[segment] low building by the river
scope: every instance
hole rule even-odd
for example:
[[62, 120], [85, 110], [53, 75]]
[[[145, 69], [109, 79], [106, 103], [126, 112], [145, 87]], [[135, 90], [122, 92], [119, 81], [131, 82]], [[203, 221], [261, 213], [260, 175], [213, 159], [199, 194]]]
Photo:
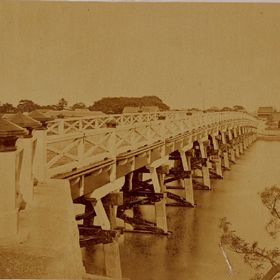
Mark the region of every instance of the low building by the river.
[[274, 128], [272, 129], [279, 128], [280, 128], [280, 112], [276, 111], [273, 107], [259, 107], [257, 112], [257, 116], [262, 119], [265, 120], [268, 127], [269, 128]]

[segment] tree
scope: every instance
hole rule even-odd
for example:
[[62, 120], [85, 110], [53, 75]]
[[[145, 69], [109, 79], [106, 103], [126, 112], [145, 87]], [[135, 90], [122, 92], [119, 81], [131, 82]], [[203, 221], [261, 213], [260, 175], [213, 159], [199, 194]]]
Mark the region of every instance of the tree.
[[240, 105], [234, 105], [233, 108], [234, 111], [246, 111], [245, 107]]
[[161, 110], [169, 110], [169, 107], [165, 104], [163, 103], [161, 99], [156, 96], [144, 96], [142, 97], [106, 97], [93, 103], [94, 104], [89, 107], [89, 110], [94, 111], [101, 111], [105, 113], [112, 113], [119, 114], [123, 112], [124, 107], [135, 107], [152, 106], [156, 106]]
[[86, 107], [86, 105], [82, 102], [77, 102], [79, 103], [75, 103], [72, 107], [72, 110], [79, 109], [85, 109]]
[[[220, 224], [220, 228], [222, 229], [221, 242], [221, 246], [224, 246], [237, 253], [243, 256], [244, 261], [257, 271], [252, 279], [257, 280], [265, 280], [280, 279], [280, 249], [278, 248], [269, 249], [265, 248], [260, 248], [257, 242], [249, 243], [237, 235], [235, 231], [231, 229], [231, 223], [226, 218], [222, 218]], [[271, 215], [271, 218], [266, 226], [266, 230], [271, 237], [275, 239], [280, 231], [280, 188], [276, 186], [271, 186], [273, 187], [266, 188], [260, 195], [263, 205], [267, 208]]]
[[233, 111], [233, 109], [229, 107], [224, 107], [220, 110], [223, 111]]
[[57, 108], [58, 110], [62, 110], [66, 108], [65, 107], [69, 104], [68, 103], [64, 98], [62, 98], [58, 101]]
[[9, 103], [5, 103], [1, 105], [0, 108], [0, 113], [12, 113], [16, 112], [16, 108], [11, 104]]
[[17, 110], [21, 112], [30, 112], [35, 110], [41, 108], [40, 105], [39, 105], [35, 103], [31, 100], [25, 99], [21, 99], [23, 100], [20, 100], [18, 105], [17, 106]]

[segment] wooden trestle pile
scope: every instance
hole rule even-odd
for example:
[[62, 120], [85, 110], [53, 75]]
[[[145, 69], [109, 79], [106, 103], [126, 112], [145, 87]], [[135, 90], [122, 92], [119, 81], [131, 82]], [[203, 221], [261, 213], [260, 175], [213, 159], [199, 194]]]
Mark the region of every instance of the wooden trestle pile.
[[[169, 234], [167, 223], [166, 206], [191, 207], [195, 207], [194, 194], [193, 190], [211, 190], [211, 180], [216, 179], [223, 179], [223, 175], [224, 171], [229, 170], [232, 164], [236, 163], [236, 159], [240, 157], [256, 139], [254, 130], [243, 127], [237, 129], [233, 129], [233, 131], [219, 132], [215, 135], [208, 135], [208, 139], [204, 137], [202, 141], [198, 139], [193, 139], [191, 148], [183, 150], [179, 149], [170, 153], [167, 157], [166, 162], [153, 166], [143, 166], [125, 175], [123, 185], [119, 192], [112, 192], [101, 199], [110, 222], [110, 229], [105, 229], [96, 221], [95, 200], [84, 196], [78, 198], [73, 202], [85, 204], [85, 213], [76, 216], [76, 220], [83, 220], [79, 225], [81, 247], [94, 244], [114, 244], [114, 261], [106, 264], [107, 276], [116, 278], [121, 277], [121, 272], [118, 251], [118, 240], [124, 232], [132, 232], [158, 234]], [[109, 254], [113, 254], [111, 250]]]

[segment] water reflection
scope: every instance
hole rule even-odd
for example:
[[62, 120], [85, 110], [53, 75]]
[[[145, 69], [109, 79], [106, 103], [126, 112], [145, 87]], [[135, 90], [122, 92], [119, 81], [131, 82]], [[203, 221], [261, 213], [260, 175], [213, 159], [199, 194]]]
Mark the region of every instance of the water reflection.
[[266, 187], [280, 182], [280, 142], [271, 142], [257, 141], [238, 161], [229, 172], [224, 173], [224, 179], [213, 181], [213, 191], [195, 191], [195, 197], [197, 204], [196, 209], [175, 207], [168, 207], [168, 227], [173, 233], [169, 236], [125, 233], [125, 238], [120, 245], [123, 276], [135, 280], [168, 280], [172, 279], [181, 280], [201, 280], [210, 279], [217, 280], [234, 279], [238, 280], [249, 279], [253, 272], [248, 266], [244, 264], [240, 257], [230, 252], [227, 253], [234, 271], [231, 276], [219, 245], [220, 232], [218, 226], [220, 218], [227, 217], [232, 223], [236, 231], [243, 237], [249, 241], [258, 240], [261, 245], [268, 246], [278, 246], [275, 242], [269, 237], [264, 228], [269, 218], [269, 214], [261, 203], [258, 193]]

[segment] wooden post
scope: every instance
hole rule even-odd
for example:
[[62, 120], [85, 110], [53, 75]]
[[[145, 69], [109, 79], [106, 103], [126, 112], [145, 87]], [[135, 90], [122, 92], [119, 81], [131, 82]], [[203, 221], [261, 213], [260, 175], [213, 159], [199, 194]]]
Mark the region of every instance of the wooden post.
[[32, 166], [32, 164], [33, 140], [32, 138], [22, 138], [24, 139], [20, 139], [21, 143], [21, 148], [23, 149], [22, 168], [20, 174], [20, 190], [23, 196], [24, 201], [28, 204], [27, 205], [28, 207], [29, 203], [33, 201], [33, 188], [34, 182]]
[[151, 167], [149, 168], [150, 172], [150, 175], [152, 180], [153, 186], [155, 193], [160, 193], [161, 191], [161, 187], [159, 181], [158, 174], [155, 167]]
[[202, 159], [203, 158], [207, 158], [207, 155], [205, 147], [203, 142], [201, 141], [199, 141], [199, 145]]
[[210, 177], [209, 170], [207, 166], [202, 165], [202, 172], [203, 180], [203, 184], [209, 188], [210, 190], [211, 188]]
[[35, 151], [34, 164], [33, 168], [34, 176], [38, 181], [40, 183], [44, 183], [47, 179], [47, 133], [46, 129], [40, 129], [42, 130], [38, 130], [34, 131], [34, 136], [37, 140], [36, 150]]
[[31, 201], [32, 203], [33, 197], [33, 184], [34, 186], [33, 170], [34, 148], [33, 150], [34, 139], [32, 133], [33, 129], [40, 129], [42, 126], [40, 122], [34, 119], [29, 116], [23, 115], [22, 113], [18, 113], [13, 115], [9, 120], [15, 124], [24, 128], [27, 129], [28, 133], [24, 138], [20, 140], [19, 144], [23, 150], [22, 166], [20, 174], [19, 182], [20, 186], [20, 192], [22, 193], [24, 201], [27, 202], [27, 207]]
[[166, 193], [164, 193], [163, 197], [159, 202], [155, 202], [155, 212], [156, 222], [156, 226], [164, 231], [164, 233], [167, 233], [168, 231], [167, 223], [166, 206]]
[[228, 169], [230, 168], [229, 159], [228, 152], [226, 151], [224, 151], [223, 154], [224, 167]]
[[[161, 228], [166, 234], [168, 231], [167, 223], [166, 206], [166, 193], [163, 193], [163, 197], [159, 202], [155, 202], [155, 214], [156, 224], [158, 228]], [[164, 174], [160, 173], [157, 173], [156, 167], [151, 167], [149, 168], [155, 193], [158, 193], [163, 192], [163, 188], [165, 187], [160, 184], [164, 184]]]
[[230, 160], [234, 163], [236, 163], [235, 152], [233, 148], [230, 148]]
[[222, 168], [222, 161], [220, 156], [219, 155], [216, 159], [215, 157], [215, 168], [216, 174], [222, 177], [223, 177]]
[[6, 120], [0, 118], [0, 178], [1, 176], [0, 186], [0, 238], [11, 238], [16, 236], [18, 231], [18, 210], [16, 202], [17, 196], [16, 183], [17, 185], [16, 171], [16, 142], [19, 136], [22, 136], [26, 134], [26, 131], [20, 127]]
[[246, 134], [244, 134], [244, 150], [247, 150], [248, 148], [248, 135]]
[[239, 158], [240, 157], [239, 148], [239, 144], [237, 143], [234, 145], [236, 158]]
[[[190, 172], [190, 178], [186, 178], [182, 180], [183, 185], [185, 192], [185, 197], [186, 201], [190, 203], [193, 207], [195, 205], [194, 198], [193, 186], [192, 179], [192, 175]], [[180, 151], [180, 154], [184, 171], [191, 171], [191, 157], [187, 157], [185, 152], [184, 151]]]
[[222, 140], [222, 144], [226, 144], [227, 142], [226, 141], [225, 132], [221, 132]]
[[214, 135], [212, 135], [212, 138], [214, 150], [216, 150], [216, 152], [219, 148], [218, 142]]
[[233, 138], [231, 130], [229, 129], [228, 132], [229, 140], [230, 142]]
[[106, 213], [106, 212], [101, 201], [101, 199], [98, 199], [96, 203], [93, 203], [94, 211], [95, 209], [96, 217], [97, 219], [96, 224], [100, 225], [103, 230], [109, 230], [111, 229], [111, 225]]
[[47, 179], [47, 122], [51, 120], [51, 118], [43, 114], [38, 111], [34, 111], [29, 114], [31, 118], [41, 123], [41, 127], [36, 127], [35, 131], [33, 132], [33, 136], [36, 140], [37, 138], [37, 143], [35, 151], [34, 162], [33, 168], [34, 176], [38, 181], [40, 183], [44, 183]]
[[235, 128], [233, 128], [234, 139], [235, 138], [237, 138], [238, 137], [237, 132], [236, 126]]
[[240, 154], [244, 154], [244, 151], [243, 147], [244, 143], [243, 145], [244, 141], [243, 139], [240, 139], [239, 148]]

